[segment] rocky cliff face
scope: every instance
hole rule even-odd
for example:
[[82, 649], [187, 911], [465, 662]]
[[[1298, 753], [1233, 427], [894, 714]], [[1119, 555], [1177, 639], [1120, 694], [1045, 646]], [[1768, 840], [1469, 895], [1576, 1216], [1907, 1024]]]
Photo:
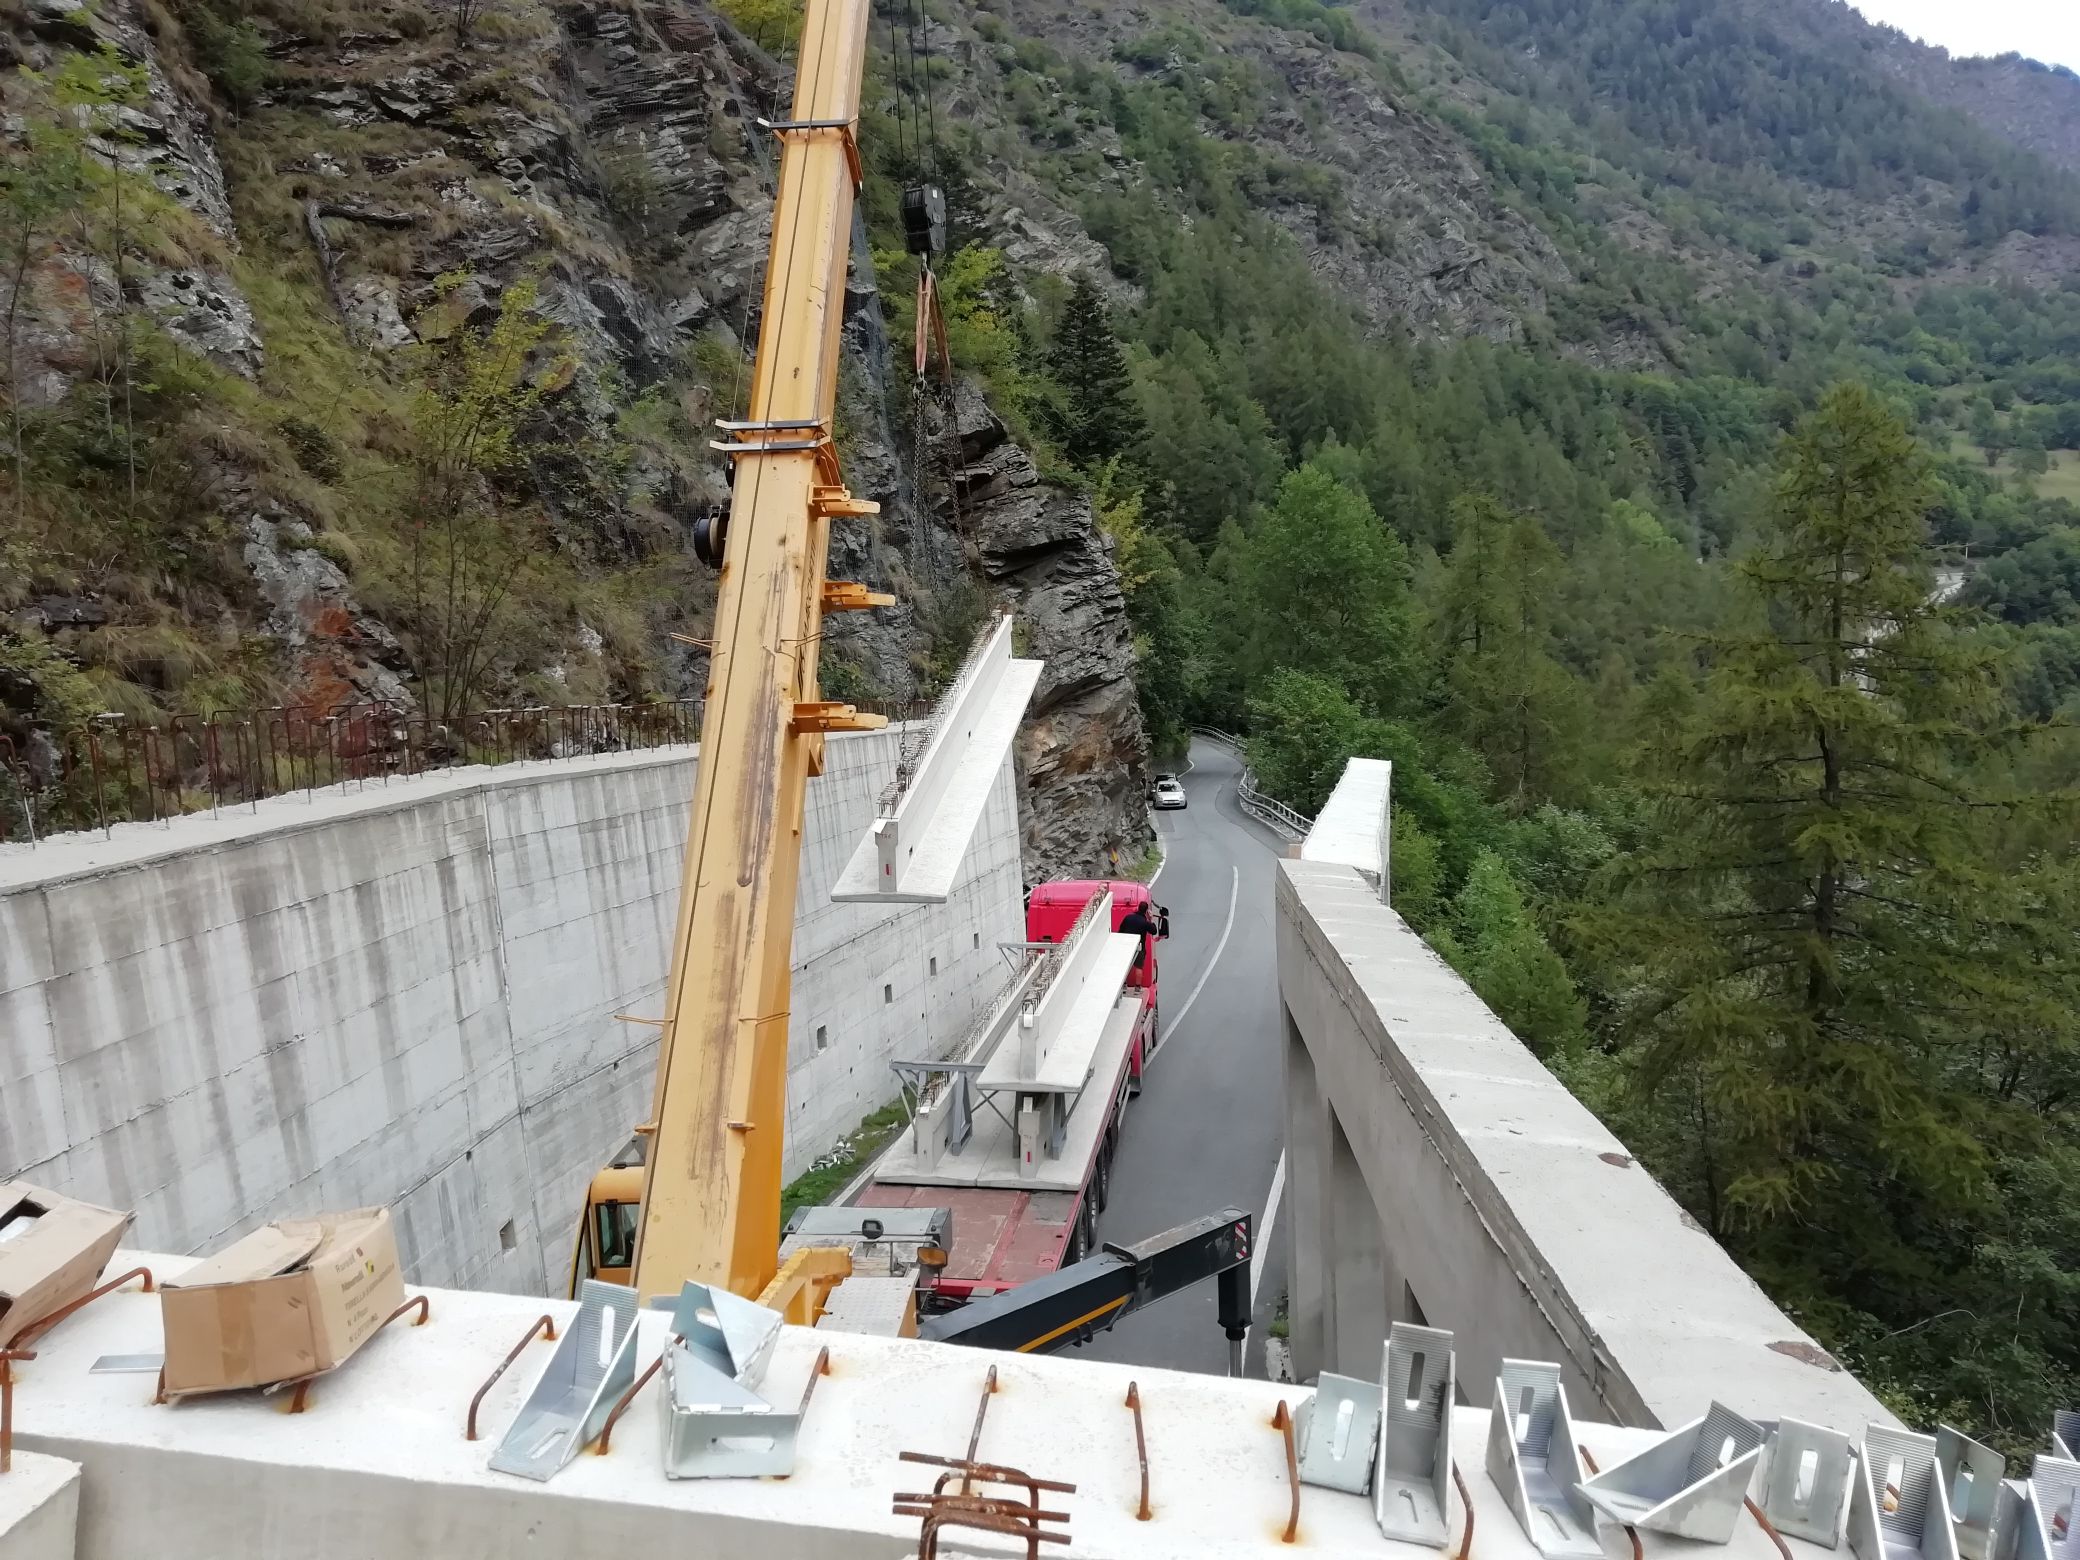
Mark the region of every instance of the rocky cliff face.
[[1022, 653], [1046, 662], [1016, 752], [1021, 794], [1027, 879], [1114, 873], [1135, 864], [1148, 838], [1147, 742], [1132, 676], [1133, 635], [1118, 574], [1087, 495], [1047, 482], [978, 394], [964, 388], [954, 407], [961, 460], [957, 480], [962, 527], [994, 595], [1015, 602], [1023, 631]]
[[[369, 495], [398, 476], [401, 430], [426, 353], [494, 327], [517, 284], [552, 328], [538, 355], [564, 364], [539, 393], [540, 436], [512, 486], [539, 521], [529, 532], [546, 584], [493, 660], [476, 703], [697, 694], [705, 666], [667, 636], [699, 630], [713, 587], [688, 557], [685, 520], [727, 492], [727, 472], [705, 448], [708, 423], [731, 412], [756, 335], [770, 212], [771, 148], [751, 120], [787, 101], [788, 73], [707, 6], [684, 0], [505, 0], [459, 12], [400, 0], [274, 0], [241, 6], [265, 55], [265, 86], [237, 106], [208, 78], [207, 0], [30, 0], [0, 13], [0, 31], [16, 61], [47, 72], [102, 46], [143, 73], [144, 91], [113, 113], [93, 152], [149, 180], [182, 217], [182, 253], [128, 241], [117, 264], [55, 234], [34, 256], [19, 297], [14, 384], [46, 408], [91, 382], [82, 340], [123, 298], [180, 349], [210, 366], [206, 413], [234, 430], [207, 453], [209, 608], [247, 650], [253, 702], [421, 701], [426, 647], [400, 615], [399, 529]], [[852, 696], [907, 697], [958, 654], [986, 599], [1020, 607], [1039, 652], [1057, 658], [1019, 749], [1028, 800], [1028, 871], [1092, 871], [1141, 850], [1145, 759], [1123, 603], [1088, 505], [1041, 483], [1031, 461], [971, 397], [959, 417], [965, 515], [923, 496], [913, 440], [891, 422], [888, 347], [863, 243], [856, 242], [840, 425], [850, 481], [885, 513], [834, 538], [831, 574], [895, 589], [904, 607], [833, 624], [829, 682]], [[0, 622], [88, 666], [106, 662], [119, 631], [184, 611], [166, 581], [120, 575], [52, 552], [26, 591], [0, 584]], [[54, 103], [9, 81], [10, 136]], [[179, 708], [180, 686], [138, 673], [140, 696]], [[0, 696], [34, 717], [35, 695], [0, 677]]]

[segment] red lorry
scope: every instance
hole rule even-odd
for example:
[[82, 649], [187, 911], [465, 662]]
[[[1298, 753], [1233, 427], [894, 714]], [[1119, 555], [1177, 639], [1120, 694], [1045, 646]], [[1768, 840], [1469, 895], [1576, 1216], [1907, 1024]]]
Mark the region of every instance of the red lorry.
[[[1097, 1247], [1096, 1221], [1106, 1202], [1126, 1101], [1138, 1091], [1145, 1063], [1157, 1045], [1159, 942], [1168, 935], [1167, 917], [1140, 882], [1087, 880], [1043, 883], [1027, 899], [1025, 966], [955, 1056], [941, 1063], [897, 1064], [914, 1107], [911, 1123], [878, 1164], [856, 1203], [860, 1208], [951, 1209], [953, 1238], [944, 1263], [920, 1282], [920, 1301], [927, 1310], [944, 1310], [1018, 1285], [1080, 1260]], [[1095, 901], [1110, 895], [1109, 937], [1083, 924]], [[1020, 1053], [1020, 1044], [1038, 1026], [1052, 1041], [1046, 1054]], [[1117, 935], [1132, 916], [1131, 937]]]

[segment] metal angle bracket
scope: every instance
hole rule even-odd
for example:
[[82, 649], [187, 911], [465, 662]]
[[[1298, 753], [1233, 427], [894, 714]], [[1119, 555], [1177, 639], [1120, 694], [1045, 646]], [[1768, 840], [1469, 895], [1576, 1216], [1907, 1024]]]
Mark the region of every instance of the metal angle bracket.
[[934, 712], [921, 754], [904, 764], [870, 828], [840, 874], [830, 894], [833, 902], [946, 903], [1042, 669], [1042, 662], [1013, 658], [1011, 615], [1005, 614], [984, 630]]
[[1856, 1447], [1849, 1435], [1786, 1417], [1777, 1424], [1768, 1446], [1767, 1466], [1762, 1479], [1760, 1504], [1765, 1516], [1780, 1533], [1833, 1549], [1840, 1547], [1851, 1502], [1852, 1483], [1859, 1473]]
[[2022, 1486], [2015, 1560], [2080, 1560], [2080, 1533], [2073, 1522], [2080, 1509], [2080, 1461], [2041, 1455], [2034, 1460], [2030, 1478]]
[[1449, 1535], [1448, 1494], [1451, 1478], [1451, 1409], [1455, 1394], [1454, 1336], [1451, 1331], [1395, 1322], [1385, 1343], [1381, 1391], [1385, 1407], [1374, 1484], [1374, 1514], [1384, 1537], [1434, 1547], [1444, 1546]]
[[663, 1356], [664, 1399], [663, 1462], [668, 1479], [783, 1476], [792, 1471], [801, 1413], [778, 1410], [758, 1392], [785, 1320], [780, 1313], [717, 1287], [687, 1281], [673, 1310], [672, 1339]]
[[634, 1382], [638, 1305], [635, 1289], [588, 1279], [581, 1284], [579, 1314], [566, 1329], [503, 1440], [489, 1461], [490, 1469], [540, 1481], [548, 1481], [599, 1435], [613, 1405]]
[[1849, 1547], [1859, 1560], [1960, 1560], [1954, 1525], [1940, 1480], [1935, 1438], [1878, 1426], [1866, 1426], [1848, 1524]]
[[1578, 1493], [1584, 1474], [1557, 1364], [1504, 1359], [1497, 1383], [1486, 1458], [1488, 1474], [1505, 1498], [1527, 1537], [1547, 1560], [1601, 1560], [1604, 1552], [1596, 1530], [1594, 1508]]
[[1371, 1482], [1375, 1453], [1381, 1428], [1382, 1393], [1378, 1385], [1324, 1371], [1313, 1395], [1295, 1413], [1299, 1479], [1305, 1484], [1363, 1495]]
[[1619, 1524], [1715, 1544], [1729, 1544], [1742, 1511], [1747, 1489], [1763, 1451], [1764, 1433], [1759, 1426], [1716, 1402], [1705, 1415], [1582, 1483], [1580, 1494], [1606, 1516]]
[[1959, 1554], [1965, 1560], [1988, 1560], [1999, 1515], [2005, 1460], [2001, 1454], [1949, 1426], [1939, 1426], [1935, 1438], [1940, 1492], [1948, 1500]]

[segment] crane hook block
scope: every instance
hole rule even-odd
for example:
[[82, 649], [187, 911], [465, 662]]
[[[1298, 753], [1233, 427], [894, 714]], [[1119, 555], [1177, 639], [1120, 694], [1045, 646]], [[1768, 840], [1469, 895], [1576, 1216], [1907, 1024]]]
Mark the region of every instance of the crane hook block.
[[694, 522], [692, 538], [695, 555], [703, 565], [719, 570], [722, 566], [729, 519], [729, 507], [725, 504], [713, 504]]
[[924, 184], [909, 188], [903, 195], [902, 212], [908, 252], [914, 255], [933, 256], [945, 252], [948, 234], [948, 207], [944, 190], [936, 185]]

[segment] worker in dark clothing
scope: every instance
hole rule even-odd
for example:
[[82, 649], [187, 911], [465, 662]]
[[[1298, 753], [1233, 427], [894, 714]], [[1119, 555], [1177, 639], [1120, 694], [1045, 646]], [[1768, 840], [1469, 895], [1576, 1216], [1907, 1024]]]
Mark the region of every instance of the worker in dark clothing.
[[1156, 906], [1161, 916], [1160, 921], [1149, 914], [1150, 903], [1136, 904], [1122, 919], [1117, 928], [1119, 932], [1136, 936], [1138, 940], [1133, 967], [1138, 969], [1146, 962], [1148, 938], [1167, 936], [1167, 912]]

